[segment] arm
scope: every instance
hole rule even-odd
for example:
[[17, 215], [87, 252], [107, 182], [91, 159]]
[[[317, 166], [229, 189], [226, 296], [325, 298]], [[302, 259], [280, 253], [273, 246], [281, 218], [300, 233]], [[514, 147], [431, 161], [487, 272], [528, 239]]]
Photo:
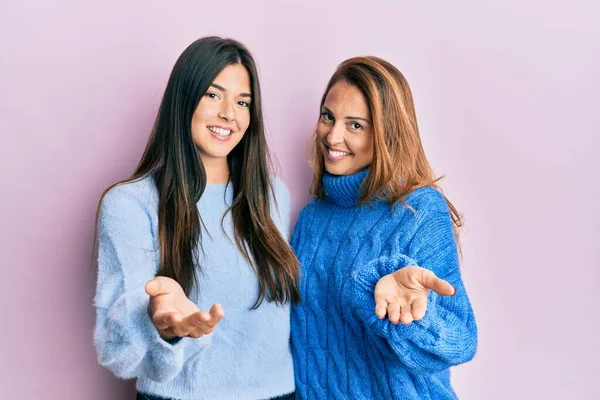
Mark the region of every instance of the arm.
[[117, 376], [123, 378], [131, 378], [142, 377], [161, 382], [169, 381], [179, 373], [186, 360], [199, 354], [209, 345], [210, 336], [204, 336], [199, 339], [184, 338], [172, 346], [160, 337], [148, 314], [149, 295], [145, 292], [145, 284], [153, 279], [158, 267], [158, 252], [155, 248], [150, 218], [146, 206], [125, 188], [117, 186], [106, 194], [101, 204], [98, 225], [98, 277], [95, 301], [96, 313], [96, 322], [94, 337], [99, 363], [108, 368]]
[[[408, 247], [408, 255], [398, 253], [372, 261], [363, 269], [357, 271], [353, 274], [350, 286], [350, 301], [357, 316], [367, 327], [376, 345], [385, 353], [391, 351], [410, 372], [419, 374], [439, 372], [452, 366], [466, 362], [473, 358], [477, 348], [477, 330], [472, 309], [461, 278], [456, 244], [449, 213], [439, 211], [432, 211], [423, 215], [415, 234]], [[374, 289], [380, 279], [409, 265], [416, 265], [429, 270], [455, 287], [456, 291], [454, 296], [448, 297], [429, 292], [427, 310], [423, 318], [408, 325], [398, 325], [391, 323], [389, 319], [379, 319], [375, 313]]]

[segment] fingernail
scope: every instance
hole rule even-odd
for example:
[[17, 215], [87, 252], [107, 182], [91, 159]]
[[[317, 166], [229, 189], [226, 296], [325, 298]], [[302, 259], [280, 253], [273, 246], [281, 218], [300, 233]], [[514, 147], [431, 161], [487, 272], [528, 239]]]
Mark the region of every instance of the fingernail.
[[455, 295], [457, 291], [456, 289], [457, 288], [453, 286], [454, 292], [452, 295], [453, 297]]

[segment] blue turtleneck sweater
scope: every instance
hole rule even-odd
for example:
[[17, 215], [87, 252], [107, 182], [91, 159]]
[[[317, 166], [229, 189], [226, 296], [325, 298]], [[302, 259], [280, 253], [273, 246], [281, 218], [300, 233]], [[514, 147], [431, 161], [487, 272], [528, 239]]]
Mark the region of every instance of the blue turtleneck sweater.
[[[361, 183], [367, 174], [366, 170], [353, 175], [343, 176], [324, 175], [323, 183], [327, 196], [320, 200], [313, 200], [302, 210], [295, 228], [292, 243], [301, 264], [302, 275], [300, 286], [302, 301], [292, 312], [292, 340], [297, 396], [302, 399], [456, 399], [451, 385], [449, 367], [472, 360], [477, 348], [477, 329], [472, 309], [461, 278], [457, 248], [448, 207], [443, 196], [435, 188], [427, 187], [416, 190], [405, 201], [413, 210], [399, 203], [394, 210], [389, 202], [374, 201], [367, 205], [357, 205]], [[423, 319], [408, 326], [394, 325], [386, 318], [381, 320], [375, 315], [374, 286], [380, 278], [408, 265], [418, 265], [433, 271], [437, 276], [448, 281], [457, 289], [453, 297], [442, 297], [430, 291], [427, 313]]]

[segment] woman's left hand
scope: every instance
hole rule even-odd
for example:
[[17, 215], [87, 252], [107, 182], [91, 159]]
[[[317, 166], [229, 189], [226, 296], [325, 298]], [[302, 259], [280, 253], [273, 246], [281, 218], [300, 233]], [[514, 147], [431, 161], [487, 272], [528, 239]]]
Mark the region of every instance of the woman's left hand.
[[451, 296], [455, 294], [455, 289], [450, 283], [437, 277], [432, 271], [416, 266], [407, 266], [379, 279], [375, 287], [374, 294], [376, 306], [375, 313], [381, 320], [387, 315], [389, 320], [394, 324], [401, 322], [405, 325], [409, 325], [414, 321], [421, 320], [426, 314], [429, 290], [433, 291], [440, 295]]

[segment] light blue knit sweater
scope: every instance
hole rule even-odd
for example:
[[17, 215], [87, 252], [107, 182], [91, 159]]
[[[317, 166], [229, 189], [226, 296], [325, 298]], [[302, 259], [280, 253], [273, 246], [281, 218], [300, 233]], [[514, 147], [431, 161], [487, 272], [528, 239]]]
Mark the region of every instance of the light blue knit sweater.
[[[289, 306], [282, 307], [266, 301], [256, 310], [249, 310], [257, 298], [258, 282], [252, 269], [235, 246], [231, 213], [224, 219], [225, 236], [220, 220], [233, 199], [232, 185], [209, 184], [197, 205], [206, 228], [202, 236], [204, 253], [199, 252], [203, 272], [199, 277], [200, 286], [195, 294], [198, 307], [207, 311], [216, 301], [223, 305], [225, 316], [212, 334], [196, 339], [184, 338], [173, 346], [160, 338], [147, 313], [148, 297], [144, 290], [145, 284], [154, 277], [159, 265], [157, 238], [158, 219], [157, 215], [158, 195], [153, 179], [148, 177], [135, 182], [120, 185], [108, 191], [101, 204], [98, 229], [99, 257], [97, 291], [95, 301], [97, 316], [94, 336], [99, 362], [120, 378], [137, 378], [138, 391], [182, 400], [221, 399], [265, 399], [289, 393], [295, 389], [289, 342]], [[272, 206], [274, 221], [287, 239], [289, 228], [289, 194], [284, 184], [276, 178], [275, 191], [278, 207]]]
[[[417, 213], [399, 204], [394, 213], [389, 203], [377, 202], [367, 205], [356, 206], [360, 185], [367, 174], [367, 170], [353, 175], [341, 176], [324, 175], [323, 182], [327, 196], [321, 200], [313, 200], [302, 210], [293, 235], [292, 244], [300, 261], [302, 273], [300, 287], [302, 303], [292, 309], [292, 342], [298, 399], [455, 399], [456, 395], [451, 387], [449, 367], [472, 360], [477, 348], [477, 330], [472, 309], [462, 281], [450, 216], [443, 196], [432, 187], [415, 190], [406, 201]], [[391, 324], [387, 318], [379, 320], [375, 314], [374, 287], [379, 278], [408, 265], [417, 265], [431, 270], [438, 276], [450, 282], [457, 289], [454, 297], [443, 297], [431, 292], [425, 318], [408, 326]]]

